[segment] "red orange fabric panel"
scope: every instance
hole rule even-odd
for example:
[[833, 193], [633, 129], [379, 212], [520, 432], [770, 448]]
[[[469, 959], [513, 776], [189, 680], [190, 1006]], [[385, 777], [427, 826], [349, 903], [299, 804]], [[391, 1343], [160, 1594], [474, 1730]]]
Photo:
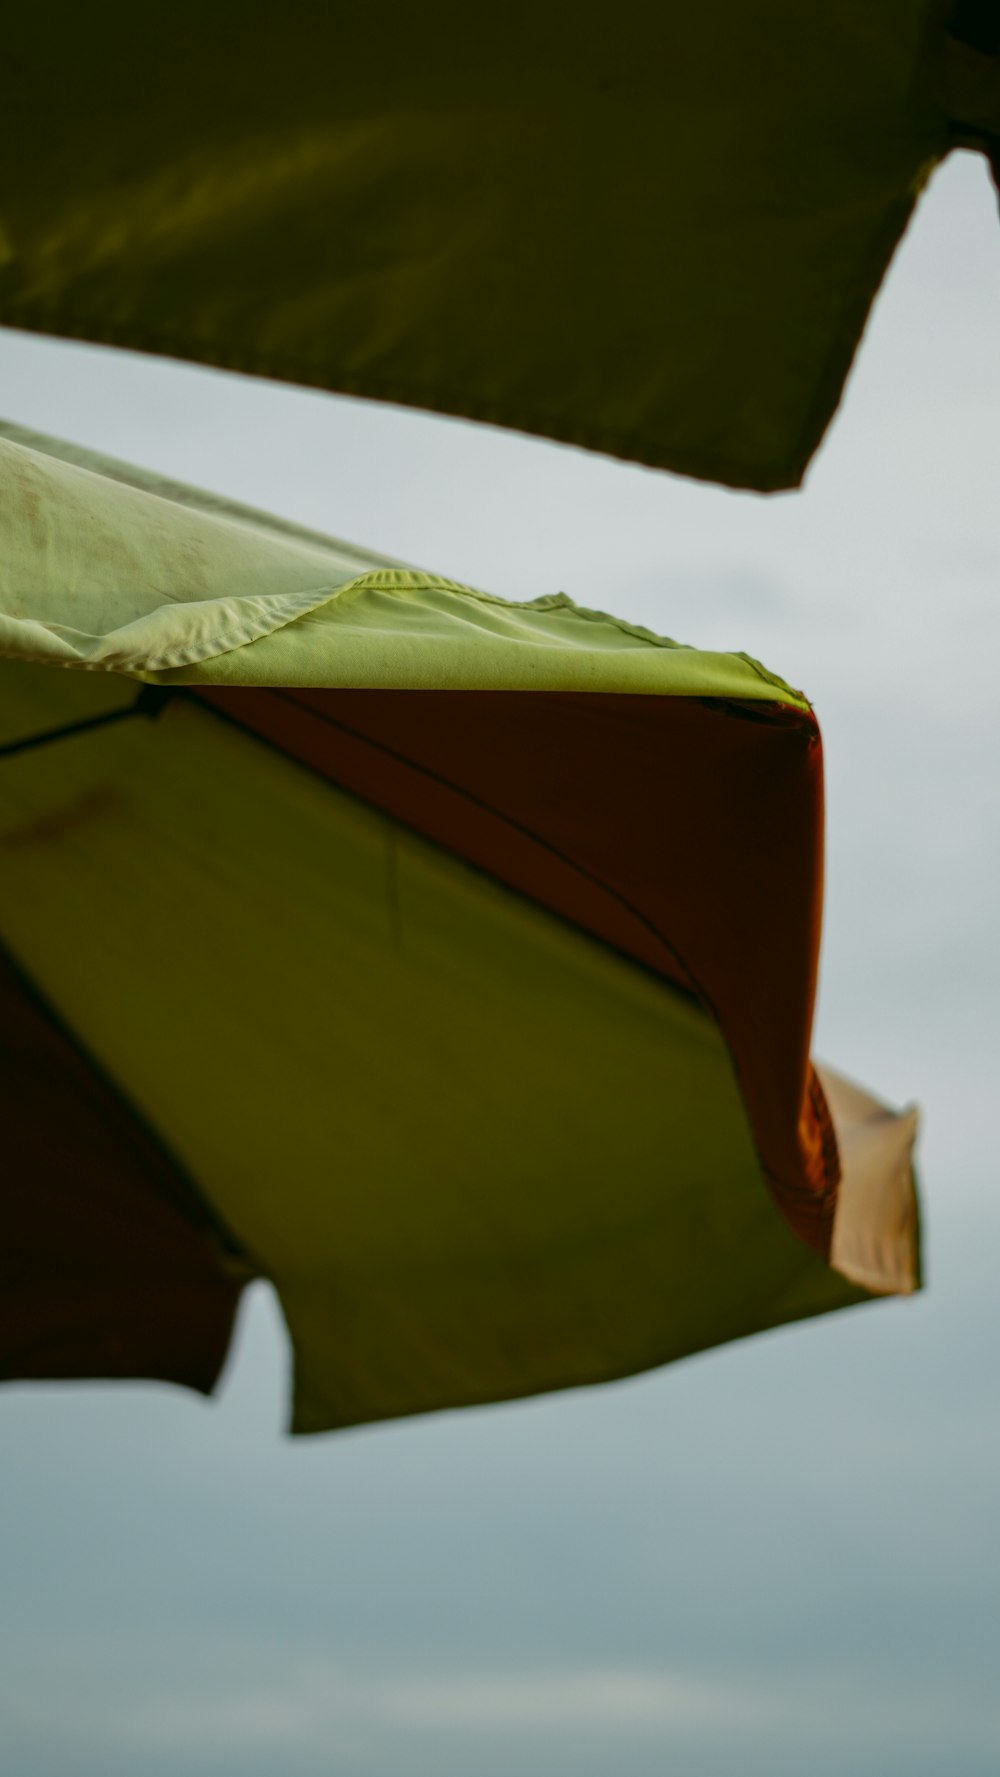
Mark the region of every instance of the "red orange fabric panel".
[[4, 1227], [0, 1251], [0, 1379], [155, 1378], [210, 1392], [224, 1363], [245, 1268], [237, 1258], [229, 1262], [188, 1182], [59, 1025], [11, 962], [0, 953], [0, 1104], [5, 1146]]
[[808, 1055], [818, 957], [822, 886], [823, 781], [820, 733], [812, 714], [781, 705], [580, 693], [204, 689], [193, 694], [224, 715], [466, 860], [699, 996], [714, 1013], [728, 1042], [765, 1172], [789, 1224], [812, 1246], [828, 1255], [839, 1168], [833, 1128]]

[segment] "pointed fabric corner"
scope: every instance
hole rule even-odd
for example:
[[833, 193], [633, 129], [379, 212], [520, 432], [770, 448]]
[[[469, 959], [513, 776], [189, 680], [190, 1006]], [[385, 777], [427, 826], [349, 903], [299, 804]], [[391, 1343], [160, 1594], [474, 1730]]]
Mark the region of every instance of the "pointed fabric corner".
[[[397, 564], [6, 427], [0, 547], [0, 933], [17, 973], [173, 1171], [140, 1163], [123, 1198], [96, 1086], [86, 1121], [66, 1115], [79, 1072], [33, 1097], [25, 1125], [71, 1129], [79, 1164], [58, 1262], [36, 1229], [29, 1257], [39, 1314], [62, 1317], [61, 1374], [103, 1363], [85, 1322], [118, 1287], [100, 1257], [111, 1220], [125, 1283], [139, 1301], [156, 1272], [157, 1325], [198, 1345], [191, 1377], [211, 1381], [225, 1303], [245, 1276], [269, 1277], [280, 1297], [294, 1347], [294, 1428], [308, 1431], [612, 1379], [758, 1330], [918, 1285], [912, 1124], [808, 1058], [821, 915], [822, 757], [817, 721], [803, 696], [747, 656], [702, 653], [557, 596], [521, 606]], [[121, 1373], [180, 1374], [184, 1366], [120, 1318]], [[14, 1190], [52, 1193], [62, 1160], [27, 1139]], [[190, 1313], [192, 1264], [221, 1312], [203, 1333]], [[22, 1374], [13, 1337], [0, 1370]], [[158, 1234], [170, 1198], [171, 1247]]]
[[[621, 0], [614, 10], [581, 0], [567, 30], [565, 7], [541, 0], [528, 9], [459, 5], [453, 0], [318, 8], [305, 0], [254, 17], [223, 0], [174, 0], [169, 29], [124, 18], [119, 7], [65, 9], [55, 33], [43, 8], [19, 7], [4, 34], [12, 79], [0, 115], [0, 325], [129, 348], [497, 424], [737, 487], [767, 490], [797, 486], [835, 410], [874, 296], [928, 175], [956, 142], [980, 145], [989, 74], [948, 56], [945, 0], [721, 0], [710, 8], [663, 0]], [[59, 117], [59, 128], [38, 130], [39, 115]]]

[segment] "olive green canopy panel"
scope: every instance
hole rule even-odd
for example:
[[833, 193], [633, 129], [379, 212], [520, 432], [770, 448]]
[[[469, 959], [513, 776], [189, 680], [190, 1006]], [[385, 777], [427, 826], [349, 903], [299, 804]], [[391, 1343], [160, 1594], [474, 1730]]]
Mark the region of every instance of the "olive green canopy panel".
[[220, 1369], [241, 1284], [262, 1275], [276, 1286], [294, 1347], [294, 1428], [306, 1431], [609, 1379], [787, 1321], [918, 1286], [917, 1224], [910, 1161], [914, 1124], [807, 1059], [818, 938], [821, 779], [818, 731], [806, 700], [745, 656], [698, 653], [555, 597], [518, 607], [6, 427], [0, 446], [0, 1099], [8, 1148], [0, 1277], [0, 1375], [155, 1376], [210, 1390]]
[[467, 0], [325, 6], [289, 0], [276, 12], [218, 0], [176, 0], [165, 16], [110, 0], [97, 7], [17, 7], [4, 24], [5, 88], [0, 117], [0, 324], [123, 346], [484, 420], [741, 487], [772, 489], [797, 485], [836, 407], [869, 307], [924, 181], [954, 143], [987, 146], [1000, 129], [994, 6], [965, 0], [947, 34], [951, 0], [684, 0], [470, 5]]

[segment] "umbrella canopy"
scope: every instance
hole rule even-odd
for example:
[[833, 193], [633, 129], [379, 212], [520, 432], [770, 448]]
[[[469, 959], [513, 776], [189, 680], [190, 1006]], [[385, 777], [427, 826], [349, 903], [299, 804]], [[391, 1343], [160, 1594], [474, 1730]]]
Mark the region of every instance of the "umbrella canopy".
[[294, 1428], [306, 1431], [617, 1377], [779, 1323], [918, 1285], [917, 1222], [910, 1163], [914, 1124], [808, 1060], [821, 902], [822, 770], [818, 726], [805, 698], [747, 656], [694, 651], [556, 596], [518, 606], [7, 426], [0, 440], [0, 883], [2, 1103], [8, 1153], [0, 1366], [4, 1376], [158, 1376], [210, 1390], [223, 1360], [239, 1288], [254, 1275], [274, 1281], [294, 1345]]
[[0, 324], [125, 346], [494, 422], [740, 487], [775, 489], [798, 483], [837, 403], [873, 297], [927, 175], [954, 144], [994, 148], [1000, 132], [996, 12], [991, 0], [966, 0], [956, 10], [943, 0], [723, 0], [699, 7], [668, 0], [523, 6], [283, 4], [278, 14], [218, 0], [176, 0], [167, 25], [115, 0], [94, 9], [21, 7], [5, 24], [6, 89], [0, 120]]

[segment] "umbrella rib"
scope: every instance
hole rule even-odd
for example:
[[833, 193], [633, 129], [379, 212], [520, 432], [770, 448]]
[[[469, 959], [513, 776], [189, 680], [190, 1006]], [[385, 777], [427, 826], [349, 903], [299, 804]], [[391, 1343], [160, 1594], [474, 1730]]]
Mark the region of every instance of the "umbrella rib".
[[0, 759], [16, 756], [50, 744], [110, 725], [139, 714], [155, 717], [171, 692], [156, 686], [144, 686], [135, 701], [126, 707], [46, 730], [0, 745]]

